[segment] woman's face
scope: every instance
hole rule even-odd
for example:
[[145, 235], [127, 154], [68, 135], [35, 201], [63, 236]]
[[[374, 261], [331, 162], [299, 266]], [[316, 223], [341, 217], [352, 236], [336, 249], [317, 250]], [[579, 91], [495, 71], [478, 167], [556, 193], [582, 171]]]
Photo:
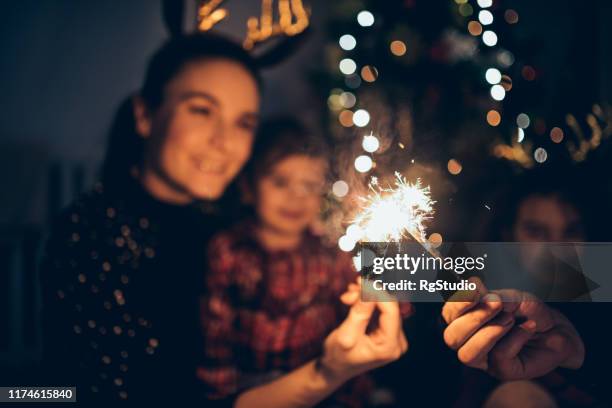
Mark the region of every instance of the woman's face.
[[300, 234], [319, 216], [325, 179], [326, 165], [325, 160], [304, 155], [292, 155], [276, 163], [270, 171], [258, 180], [256, 188], [256, 209], [259, 220], [266, 227], [287, 235], [293, 235]]
[[207, 59], [189, 63], [167, 84], [161, 106], [153, 112], [148, 112], [142, 102], [136, 100], [135, 107], [136, 125], [138, 133], [149, 140], [145, 157], [143, 180], [145, 187], [156, 197], [166, 201], [184, 203], [197, 199], [218, 199], [249, 157], [257, 124], [259, 107], [259, 95], [256, 81], [246, 68], [236, 62], [226, 59]]

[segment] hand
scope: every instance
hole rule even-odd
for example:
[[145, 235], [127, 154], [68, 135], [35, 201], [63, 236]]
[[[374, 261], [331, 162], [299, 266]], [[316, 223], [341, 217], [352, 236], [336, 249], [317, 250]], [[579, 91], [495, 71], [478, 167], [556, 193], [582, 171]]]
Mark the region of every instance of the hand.
[[457, 352], [459, 360], [468, 366], [481, 369], [502, 380], [530, 379], [544, 375], [558, 367], [579, 369], [584, 359], [584, 346], [578, 333], [569, 321], [558, 311], [548, 306], [533, 295], [516, 290], [499, 290], [490, 292], [476, 277], [477, 289], [471, 301], [447, 301], [442, 310], [442, 316], [448, 325], [444, 332], [444, 342]]
[[[352, 304], [346, 319], [325, 339], [323, 355], [319, 361], [319, 366], [324, 375], [330, 377], [334, 380], [343, 382], [357, 375], [396, 360], [408, 350], [408, 343], [402, 330], [399, 306], [397, 302], [363, 302], [358, 299]], [[375, 309], [379, 311], [378, 324], [372, 332], [366, 332]]]

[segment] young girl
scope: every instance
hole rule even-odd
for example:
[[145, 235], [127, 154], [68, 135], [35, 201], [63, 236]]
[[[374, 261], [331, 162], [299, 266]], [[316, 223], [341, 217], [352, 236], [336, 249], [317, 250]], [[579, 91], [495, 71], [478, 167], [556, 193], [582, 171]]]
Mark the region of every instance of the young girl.
[[[270, 381], [320, 355], [325, 337], [345, 318], [347, 309], [340, 300], [340, 296], [357, 277], [349, 256], [333, 247], [325, 246], [319, 238], [311, 233], [310, 228], [320, 214], [328, 167], [328, 151], [325, 143], [307, 133], [299, 123], [290, 119], [280, 119], [261, 125], [252, 160], [247, 166], [241, 185], [244, 199], [254, 209], [254, 216], [241, 222], [232, 229], [215, 236], [208, 247], [211, 265], [207, 279], [208, 296], [203, 306], [207, 361], [198, 369], [198, 376], [210, 386], [212, 396], [224, 398], [243, 390]], [[344, 391], [337, 392], [333, 399], [344, 406], [359, 406], [368, 389], [369, 379], [363, 376], [346, 385]]]

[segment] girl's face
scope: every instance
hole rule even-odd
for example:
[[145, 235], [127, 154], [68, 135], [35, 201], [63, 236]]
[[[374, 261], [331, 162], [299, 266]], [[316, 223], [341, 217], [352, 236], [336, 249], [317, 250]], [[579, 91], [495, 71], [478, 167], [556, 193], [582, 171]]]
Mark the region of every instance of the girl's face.
[[304, 155], [292, 155], [283, 159], [273, 166], [270, 172], [259, 179], [256, 186], [256, 209], [259, 219], [263, 226], [284, 234], [291, 235], [300, 234], [320, 215], [322, 194], [325, 183], [325, 176], [327, 165], [324, 159], [311, 157]]
[[139, 134], [148, 139], [143, 176], [143, 184], [153, 195], [166, 201], [184, 203], [197, 199], [218, 199], [249, 157], [258, 120], [259, 100], [258, 86], [252, 75], [239, 63], [225, 59], [207, 59], [189, 63], [166, 85], [163, 103], [155, 112], [149, 112], [141, 101], [135, 101], [136, 128]]

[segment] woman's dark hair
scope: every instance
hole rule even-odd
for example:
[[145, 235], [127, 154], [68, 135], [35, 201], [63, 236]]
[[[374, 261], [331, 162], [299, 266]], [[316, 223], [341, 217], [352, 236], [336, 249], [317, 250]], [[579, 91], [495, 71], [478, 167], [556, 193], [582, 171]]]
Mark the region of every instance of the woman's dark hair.
[[[252, 56], [237, 43], [219, 35], [208, 32], [171, 37], [152, 57], [149, 61], [144, 82], [138, 94], [152, 112], [157, 109], [163, 102], [166, 85], [190, 62], [212, 58], [218, 58], [229, 59], [242, 65], [255, 79], [261, 89], [261, 80], [258, 64]], [[106, 155], [102, 169], [102, 181], [105, 186], [117, 186], [123, 184], [142, 161], [145, 141], [136, 132], [132, 104], [133, 95], [129, 95], [122, 103], [116, 113], [111, 129]]]
[[269, 172], [274, 165], [285, 158], [294, 155], [304, 155], [315, 158], [321, 158], [328, 161], [329, 146], [324, 138], [312, 132], [297, 119], [291, 116], [280, 116], [264, 120], [259, 126], [250, 160], [246, 164], [242, 174], [242, 180], [247, 182], [249, 188], [253, 187], [258, 180]]

